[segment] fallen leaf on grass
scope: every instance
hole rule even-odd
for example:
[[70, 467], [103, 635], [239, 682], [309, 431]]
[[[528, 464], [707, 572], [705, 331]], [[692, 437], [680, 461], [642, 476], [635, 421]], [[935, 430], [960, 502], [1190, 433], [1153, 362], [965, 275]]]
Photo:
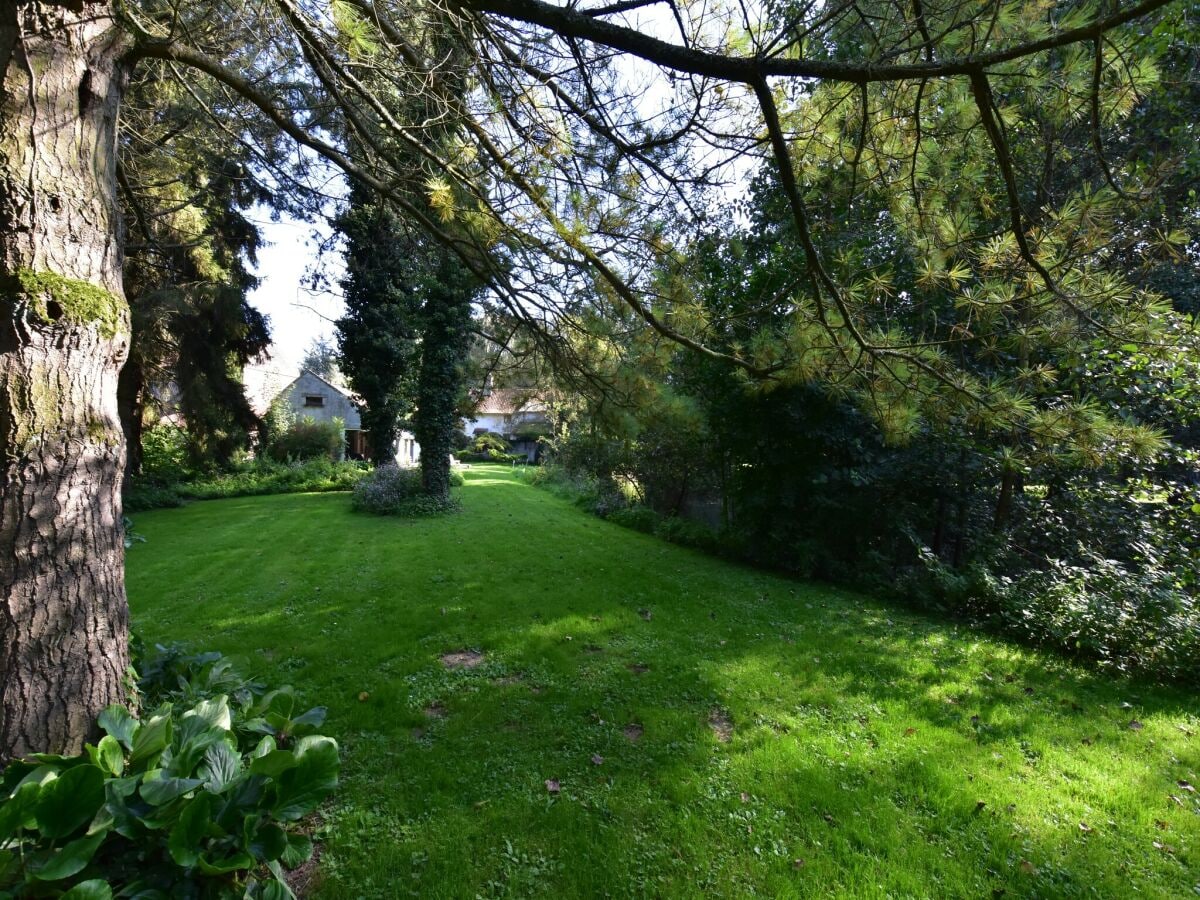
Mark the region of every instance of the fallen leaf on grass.
[[1079, 828], [1082, 833], [1087, 834], [1093, 833], [1094, 829], [1088, 825], [1084, 822], [1079, 822]]
[[904, 734], [905, 738], [916, 734], [916, 729], [913, 727], [909, 727], [905, 729]]
[[1176, 851], [1172, 845], [1166, 844], [1159, 841], [1153, 841], [1151, 846], [1169, 855], [1174, 855]]
[[370, 695], [367, 691], [361, 691], [358, 695], [359, 702], [365, 702], [368, 700]]
[[1028, 875], [1033, 875], [1037, 874], [1037, 868], [1029, 860], [1022, 860], [1019, 866], [1021, 872]]
[[555, 795], [559, 794], [561, 789], [559, 781], [552, 779], [547, 779], [545, 782], [545, 786], [548, 793]]
[[1128, 729], [1136, 731], [1141, 731], [1144, 727], [1142, 723], [1134, 718], [1128, 725]]
[[1155, 823], [1156, 827], [1160, 830], [1168, 830], [1170, 827], [1169, 823], [1163, 820], [1156, 820]]

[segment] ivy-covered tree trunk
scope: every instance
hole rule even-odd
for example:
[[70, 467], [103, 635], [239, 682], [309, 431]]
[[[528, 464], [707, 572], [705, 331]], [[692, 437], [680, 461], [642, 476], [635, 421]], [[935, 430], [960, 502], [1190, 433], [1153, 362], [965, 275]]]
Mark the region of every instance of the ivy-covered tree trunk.
[[416, 411], [413, 417], [414, 434], [421, 448], [421, 470], [424, 494], [447, 503], [450, 497], [450, 455], [464, 384], [466, 354], [469, 346], [471, 304], [478, 287], [477, 281], [442, 248], [430, 251], [438, 255], [438, 264], [433, 268], [423, 315], [424, 322]]
[[121, 229], [116, 205], [115, 142], [118, 107], [125, 79], [122, 58], [127, 41], [113, 19], [110, 3], [9, 2], [0, 5], [0, 337], [0, 705], [0, 760], [38, 751], [75, 752], [92, 733], [95, 717], [106, 705], [123, 700], [128, 657], [122, 518], [120, 495], [124, 450], [117, 405], [117, 380], [128, 346], [129, 316], [122, 290]]

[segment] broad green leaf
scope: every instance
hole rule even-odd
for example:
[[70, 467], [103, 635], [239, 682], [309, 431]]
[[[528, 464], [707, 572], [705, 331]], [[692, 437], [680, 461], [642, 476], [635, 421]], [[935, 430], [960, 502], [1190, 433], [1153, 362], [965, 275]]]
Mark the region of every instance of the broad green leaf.
[[295, 751], [296, 765], [281, 774], [278, 780], [274, 812], [281, 819], [288, 821], [299, 819], [317, 807], [337, 785], [339, 765], [338, 747], [334, 739], [323, 736], [310, 736], [298, 740]]
[[63, 894], [59, 900], [112, 900], [113, 895], [110, 887], [107, 882], [101, 879], [93, 879], [79, 883]]
[[135, 770], [149, 766], [170, 743], [172, 728], [169, 712], [161, 712], [142, 722], [135, 732], [129, 763]]
[[117, 740], [128, 749], [133, 749], [133, 738], [139, 723], [123, 705], [112, 705], [103, 710], [98, 718], [98, 723], [105, 732]]
[[213, 808], [217, 799], [212, 794], [200, 793], [186, 805], [168, 839], [168, 849], [173, 860], [182, 867], [191, 867], [197, 863], [202, 847], [201, 842], [207, 835], [212, 822]]
[[227, 731], [231, 729], [231, 714], [226, 695], [220, 695], [215, 698], [204, 700], [183, 715], [183, 718], [197, 716], [212, 725]]
[[294, 734], [298, 727], [309, 727], [318, 728], [325, 722], [327, 709], [324, 707], [314, 707], [292, 720], [291, 729]]
[[34, 873], [36, 878], [43, 881], [59, 880], [77, 874], [88, 864], [97, 849], [107, 836], [107, 832], [100, 832], [68, 842], [60, 849], [43, 865]]
[[87, 750], [93, 764], [99, 768], [108, 775], [120, 776], [124, 769], [125, 762], [124, 753], [118, 740], [111, 735], [105, 735], [96, 746], [88, 745]]
[[14, 791], [12, 797], [0, 803], [0, 842], [4, 841], [15, 834], [19, 829], [34, 826], [33, 814], [42, 786], [39, 781], [25, 781]]
[[161, 806], [172, 801], [202, 785], [202, 780], [193, 778], [182, 778], [162, 775], [162, 770], [157, 770], [148, 774], [139, 791], [142, 798], [152, 805]]
[[239, 851], [231, 855], [214, 859], [202, 854], [197, 863], [199, 870], [206, 875], [218, 875], [247, 870], [255, 866], [255, 861], [251, 855], [244, 851]]
[[263, 756], [255, 759], [250, 763], [250, 770], [252, 774], [261, 775], [277, 779], [283, 772], [297, 766], [297, 755], [290, 750], [273, 750]]
[[55, 840], [65, 837], [93, 819], [105, 799], [104, 776], [101, 770], [89, 764], [69, 769], [56, 779], [42, 786], [34, 811], [37, 827], [44, 837]]
[[246, 816], [245, 825], [247, 842], [251, 851], [262, 860], [266, 861], [278, 859], [288, 850], [288, 837], [284, 829], [277, 824], [270, 822], [259, 825], [259, 815]]
[[261, 900], [295, 900], [295, 895], [284, 881], [279, 878], [273, 878], [268, 881], [262, 883], [260, 895]]
[[283, 865], [290, 869], [294, 868], [306, 862], [311, 858], [313, 851], [313, 843], [308, 836], [301, 834], [287, 834], [288, 845], [280, 859]]
[[270, 734], [262, 738], [250, 754], [251, 759], [256, 759], [264, 756], [275, 750], [277, 746], [275, 739]]
[[225, 741], [221, 741], [208, 748], [205, 753], [203, 763], [198, 773], [205, 781], [206, 789], [215, 793], [221, 793], [242, 774], [242, 762], [239, 753]]

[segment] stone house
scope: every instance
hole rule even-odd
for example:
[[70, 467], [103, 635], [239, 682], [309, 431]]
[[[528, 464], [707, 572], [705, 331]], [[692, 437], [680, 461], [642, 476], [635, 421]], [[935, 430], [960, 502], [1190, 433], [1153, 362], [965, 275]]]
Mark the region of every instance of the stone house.
[[[309, 417], [318, 422], [329, 422], [335, 419], [341, 420], [344, 430], [346, 453], [349, 458], [358, 459], [367, 457], [371, 449], [369, 432], [363, 429], [357, 401], [353, 394], [310, 371], [304, 369], [298, 377], [283, 389], [277, 396], [286, 400], [297, 418]], [[406, 430], [400, 432], [394, 451], [397, 463], [402, 466], [414, 466], [420, 458], [420, 448], [413, 434]]]

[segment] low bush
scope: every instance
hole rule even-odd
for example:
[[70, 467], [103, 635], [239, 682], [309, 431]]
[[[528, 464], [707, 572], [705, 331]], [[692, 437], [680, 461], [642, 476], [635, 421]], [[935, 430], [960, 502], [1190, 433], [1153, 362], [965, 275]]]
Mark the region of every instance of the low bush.
[[125, 485], [125, 511], [134, 512], [155, 508], [177, 506], [187, 500], [212, 499], [254, 495], [311, 492], [348, 491], [371, 471], [367, 463], [352, 461], [333, 462], [324, 458], [284, 463], [263, 459], [252, 461], [232, 471], [179, 483], [165, 483], [143, 476], [133, 478]]
[[[381, 466], [355, 485], [352, 500], [353, 508], [358, 511], [382, 515], [413, 517], [437, 514], [457, 508], [459, 502], [454, 498], [447, 500], [430, 496], [423, 492], [420, 469], [391, 466]], [[452, 470], [450, 474], [451, 487], [461, 487], [464, 482], [463, 475]]]
[[502, 435], [490, 432], [476, 436], [473, 440], [470, 448], [473, 453], [486, 453], [490, 451], [495, 451], [499, 453], [505, 453], [510, 449], [510, 445]]
[[1079, 565], [1055, 559], [1043, 570], [1028, 571], [1014, 578], [993, 576], [980, 567], [967, 587], [966, 603], [983, 623], [999, 623], [1005, 631], [1030, 642], [1047, 646], [1096, 661], [1105, 668], [1132, 675], [1148, 675], [1200, 685], [1200, 608], [1194, 595], [1181, 588], [1174, 573], [1163, 571], [1136, 571], [1113, 559], [1093, 558]]
[[193, 474], [188, 464], [188, 438], [186, 430], [176, 425], [168, 423], [160, 423], [144, 431], [141, 442], [142, 452], [142, 472], [147, 476], [166, 482], [173, 482], [185, 480]]
[[121, 705], [107, 708], [98, 719], [104, 736], [76, 757], [41, 754], [10, 764], [0, 777], [0, 896], [60, 896], [77, 900], [114, 897], [293, 898], [282, 871], [304, 863], [312, 854], [312, 842], [298, 823], [313, 812], [336, 787], [339, 767], [338, 744], [315, 733], [324, 721], [324, 708], [302, 711], [290, 687], [271, 691], [238, 675], [220, 654], [186, 655], [176, 649], [158, 648], [157, 655], [143, 662], [140, 717]]
[[609, 514], [608, 519], [617, 524], [638, 531], [649, 534], [655, 533], [656, 529], [663, 517], [659, 514], [647, 507], [638, 505], [617, 510]]
[[468, 451], [455, 452], [455, 457], [461, 462], [472, 463], [500, 463], [509, 464], [526, 461], [526, 456], [522, 454], [512, 454], [493, 449], [480, 452]]
[[310, 416], [291, 423], [284, 431], [271, 437], [264, 449], [267, 456], [277, 461], [317, 459], [337, 460], [344, 454], [344, 430], [342, 422], [336, 419], [328, 422], [317, 422]]
[[711, 552], [723, 551], [722, 536], [704, 524], [678, 516], [665, 516], [640, 503], [633, 502], [614, 485], [586, 476], [573, 475], [558, 466], [544, 466], [525, 471], [524, 480], [529, 484], [551, 490], [555, 494], [570, 500], [587, 511], [624, 527], [650, 534], [670, 542]]

